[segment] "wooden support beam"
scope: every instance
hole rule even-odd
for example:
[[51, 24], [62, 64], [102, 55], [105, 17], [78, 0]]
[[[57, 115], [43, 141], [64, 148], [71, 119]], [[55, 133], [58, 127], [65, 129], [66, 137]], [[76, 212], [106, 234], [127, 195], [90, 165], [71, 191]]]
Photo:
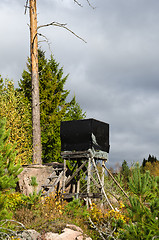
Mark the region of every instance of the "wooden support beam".
[[[80, 172], [78, 172], [77, 180], [77, 184], [76, 189], [77, 194], [79, 194], [80, 190]], [[78, 169], [80, 167], [81, 161], [78, 161]]]
[[65, 185], [66, 178], [65, 173], [66, 175], [66, 159], [64, 159], [64, 163], [63, 174], [63, 194], [65, 191], [65, 187], [66, 183]]
[[102, 185], [102, 184], [99, 174], [98, 170], [96, 166], [94, 158], [92, 157], [91, 159], [94, 167], [99, 181], [101, 186], [102, 192], [104, 195], [108, 203], [112, 210], [114, 210], [114, 209], [109, 200], [107, 196], [103, 186]]
[[104, 165], [105, 161], [103, 159], [102, 161], [102, 175], [101, 178], [103, 188], [104, 186], [104, 177], [105, 167], [104, 169], [105, 163]]
[[101, 189], [101, 185], [97, 183], [97, 182], [91, 174], [91, 179], [96, 187], [99, 189]]
[[111, 173], [107, 168], [104, 163], [104, 167], [113, 180], [116, 184], [121, 190], [128, 199], [129, 199], [129, 197], [120, 185], [116, 180]]
[[[89, 196], [90, 191], [90, 187], [91, 173], [91, 159], [89, 156], [88, 165], [88, 170], [87, 183], [87, 193]], [[86, 203], [88, 208], [89, 206], [89, 201], [90, 203], [89, 198], [87, 195], [87, 202]]]
[[80, 159], [87, 158], [88, 159], [90, 155], [89, 151], [79, 151], [73, 152], [71, 151], [69, 152], [65, 151], [67, 152], [62, 152], [61, 155], [63, 158], [68, 159], [74, 159], [79, 158]]
[[86, 164], [88, 161], [85, 161], [75, 172], [71, 177], [68, 177], [70, 178], [66, 181], [65, 186], [66, 188], [68, 185], [71, 181], [78, 173]]
[[78, 197], [82, 199], [85, 198], [94, 199], [99, 198], [97, 199], [102, 199], [102, 194], [100, 193], [88, 193], [90, 194], [86, 193], [78, 193], [80, 194], [74, 193], [66, 193], [62, 194], [62, 197], [65, 199], [70, 199], [77, 196], [78, 194]]
[[58, 183], [62, 177], [63, 175], [63, 171], [61, 171], [60, 175], [58, 177], [52, 185], [52, 186], [47, 193], [47, 197], [49, 194], [50, 193], [54, 190], [55, 187]]
[[[104, 188], [105, 173], [104, 175], [105, 171], [104, 164], [105, 164], [105, 160], [102, 160], [102, 170], [101, 179], [102, 185]], [[104, 203], [102, 201], [101, 206], [101, 210], [104, 206]], [[101, 192], [102, 194], [102, 190], [101, 188]]]

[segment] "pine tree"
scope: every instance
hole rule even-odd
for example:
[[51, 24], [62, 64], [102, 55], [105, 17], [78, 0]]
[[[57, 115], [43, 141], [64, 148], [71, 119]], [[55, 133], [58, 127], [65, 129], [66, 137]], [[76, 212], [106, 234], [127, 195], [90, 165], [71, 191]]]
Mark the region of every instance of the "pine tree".
[[[149, 198], [149, 194], [152, 193], [153, 193], [153, 189], [154, 181], [156, 181], [155, 178], [154, 178], [150, 176], [150, 172], [148, 170], [146, 173], [142, 173], [139, 164], [137, 163], [132, 169], [132, 174], [129, 178], [129, 182], [128, 183], [130, 191], [140, 199], [140, 201], [143, 201]], [[156, 183], [157, 185], [157, 182]]]
[[20, 164], [16, 165], [14, 163], [16, 154], [15, 150], [12, 145], [8, 143], [9, 133], [9, 131], [6, 131], [6, 119], [0, 119], [0, 220], [5, 218], [9, 218], [10, 217], [10, 213], [8, 212], [6, 208], [7, 200], [7, 195], [11, 190], [15, 189], [18, 178], [17, 179], [18, 173], [19, 175], [22, 170], [20, 168]]
[[[80, 108], [74, 97], [71, 102], [67, 102], [67, 98], [69, 94], [69, 91], [64, 89], [64, 86], [69, 75], [63, 76], [63, 68], [59, 68], [59, 64], [54, 59], [52, 55], [48, 61], [45, 57], [45, 53], [41, 50], [39, 50], [39, 79], [40, 97], [41, 125], [42, 147], [42, 154], [43, 162], [61, 161], [60, 154], [61, 145], [60, 138], [60, 125], [61, 121], [66, 120], [80, 119], [85, 117]], [[28, 59], [28, 63], [27, 65], [28, 71], [25, 70], [22, 75], [22, 78], [19, 83], [20, 89], [23, 89], [28, 100], [31, 101], [31, 76], [30, 59]]]
[[150, 172], [142, 173], [138, 162], [132, 169], [132, 174], [129, 178], [128, 186], [129, 184], [129, 190], [131, 195], [129, 199], [129, 204], [126, 204], [129, 215], [129, 220], [130, 218], [129, 224], [125, 225], [125, 231], [123, 231], [120, 237], [125, 240], [130, 239], [145, 239], [149, 240], [154, 239], [159, 235], [159, 223], [158, 219], [159, 215], [159, 188], [158, 184], [159, 182], [157, 177], [150, 176]]

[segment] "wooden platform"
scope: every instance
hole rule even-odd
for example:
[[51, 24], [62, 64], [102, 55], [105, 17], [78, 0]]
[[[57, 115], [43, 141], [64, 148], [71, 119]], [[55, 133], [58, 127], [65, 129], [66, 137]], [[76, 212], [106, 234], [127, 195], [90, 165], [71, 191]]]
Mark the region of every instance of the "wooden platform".
[[66, 200], [76, 198], [85, 199], [83, 198], [87, 199], [85, 198], [96, 199], [102, 199], [102, 194], [100, 193], [65, 193], [61, 195], [64, 200]]

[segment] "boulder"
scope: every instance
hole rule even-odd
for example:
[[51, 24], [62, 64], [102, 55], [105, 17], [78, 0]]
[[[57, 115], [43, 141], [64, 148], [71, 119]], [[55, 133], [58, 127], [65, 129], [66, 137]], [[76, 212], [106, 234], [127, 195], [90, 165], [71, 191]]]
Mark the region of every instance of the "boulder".
[[77, 238], [78, 237], [83, 235], [81, 232], [77, 231], [75, 231], [69, 228], [66, 228], [64, 229], [62, 234], [60, 234], [60, 238], [62, 238], [58, 240], [67, 240], [65, 239], [69, 240], [67, 239], [72, 240], [76, 240]]
[[39, 240], [41, 235], [37, 231], [33, 230], [23, 230], [25, 231], [17, 232], [16, 240], [17, 238], [17, 237], [21, 239], [22, 240]]
[[44, 236], [44, 239], [47, 240], [62, 240], [59, 235], [58, 233], [47, 232]]
[[67, 224], [66, 227], [71, 229], [75, 231], [77, 231], [83, 233], [83, 230], [79, 227], [75, 225], [71, 224]]
[[33, 193], [34, 189], [35, 190], [31, 184], [31, 177], [36, 177], [36, 182], [37, 180], [38, 185], [36, 188], [36, 190], [37, 194], [40, 190], [42, 185], [44, 185], [47, 179], [51, 174], [53, 171], [53, 170], [52, 166], [36, 165], [28, 165], [23, 167], [23, 171], [18, 175], [19, 180], [18, 183], [18, 187], [20, 192], [28, 196], [28, 195]]
[[63, 230], [61, 234], [54, 233], [50, 232], [46, 233], [44, 236], [46, 240], [92, 240], [91, 238], [86, 236], [83, 232], [81, 228], [74, 225], [68, 224], [67, 224], [66, 228]]
[[44, 236], [42, 233], [42, 235], [36, 231], [34, 230], [26, 230], [18, 232], [17, 231], [16, 238], [23, 240], [43, 240], [41, 239], [50, 240], [92, 240], [91, 238], [86, 236], [83, 232], [81, 228], [74, 225], [68, 224], [67, 225], [66, 229], [65, 227], [61, 234], [50, 232], [45, 233]]

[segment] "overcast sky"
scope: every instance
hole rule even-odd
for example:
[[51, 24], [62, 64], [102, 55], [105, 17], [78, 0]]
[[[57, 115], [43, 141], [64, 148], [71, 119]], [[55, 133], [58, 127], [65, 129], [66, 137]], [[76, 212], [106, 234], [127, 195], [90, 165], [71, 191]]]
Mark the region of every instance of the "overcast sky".
[[[40, 42], [40, 45], [45, 52], [48, 59], [52, 51], [55, 58], [64, 68], [64, 74], [69, 76], [65, 88], [71, 90], [71, 95], [75, 94], [80, 105], [87, 114], [87, 118], [94, 118], [106, 122], [110, 124], [110, 151], [108, 164], [112, 165], [121, 164], [125, 159], [130, 165], [137, 161], [142, 162], [143, 158], [147, 158], [149, 154], [155, 155], [159, 160], [159, 51], [159, 0], [89, 0], [95, 8], [94, 10], [88, 5], [86, 0], [79, 0], [84, 7], [80, 7], [71, 0], [37, 0], [38, 14], [39, 25], [48, 23], [54, 21], [61, 23], [67, 23], [69, 28], [88, 42], [86, 43], [78, 39], [66, 30], [54, 27], [49, 27], [45, 29], [41, 29], [40, 33], [45, 35], [49, 39], [51, 51], [46, 42]], [[26, 65], [27, 58], [29, 55], [29, 14], [24, 15], [24, 10], [25, 0], [2, 0], [0, 4], [0, 73], [3, 78], [7, 77], [13, 80], [16, 86]], [[39, 37], [39, 41], [44, 40]]]

